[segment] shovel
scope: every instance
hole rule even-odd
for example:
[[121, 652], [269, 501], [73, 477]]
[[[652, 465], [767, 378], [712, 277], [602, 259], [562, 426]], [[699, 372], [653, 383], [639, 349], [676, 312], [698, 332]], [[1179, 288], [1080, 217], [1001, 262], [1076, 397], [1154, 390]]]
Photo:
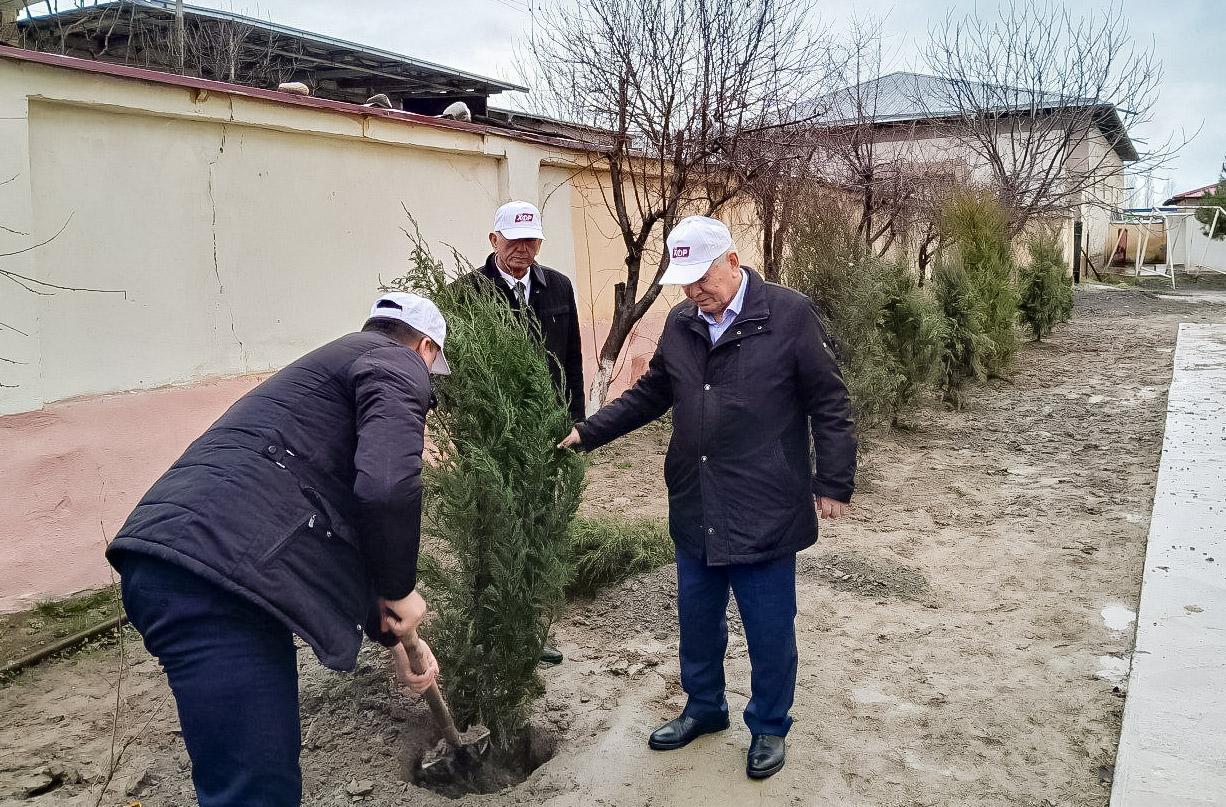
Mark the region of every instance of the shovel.
[[[488, 748], [489, 729], [480, 724], [473, 725], [462, 733], [457, 730], [449, 709], [444, 700], [436, 681], [423, 694], [443, 735], [443, 739], [423, 757], [419, 769], [422, 775], [432, 779], [456, 779], [463, 769], [469, 766]], [[416, 630], [401, 638], [413, 673], [419, 675], [423, 674], [427, 666]]]

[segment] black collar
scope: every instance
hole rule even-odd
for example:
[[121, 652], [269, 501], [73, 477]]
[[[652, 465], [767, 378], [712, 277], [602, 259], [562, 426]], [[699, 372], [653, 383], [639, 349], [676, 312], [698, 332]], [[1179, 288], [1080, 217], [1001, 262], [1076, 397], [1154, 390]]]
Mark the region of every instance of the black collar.
[[[747, 286], [741, 310], [736, 317], [737, 322], [765, 319], [769, 318], [770, 314], [766, 299], [764, 279], [752, 268], [742, 265], [747, 275]], [[701, 325], [703, 334], [707, 332], [708, 325], [697, 305], [689, 301], [681, 316], [687, 317], [695, 323]]]
[[[494, 253], [491, 252], [488, 256], [484, 265], [480, 271], [487, 277], [497, 283], [502, 283], [502, 278], [500, 272], [496, 264]], [[531, 266], [529, 270], [532, 276], [532, 283], [538, 284], [542, 287], [548, 287], [548, 281], [542, 266], [535, 261]]]

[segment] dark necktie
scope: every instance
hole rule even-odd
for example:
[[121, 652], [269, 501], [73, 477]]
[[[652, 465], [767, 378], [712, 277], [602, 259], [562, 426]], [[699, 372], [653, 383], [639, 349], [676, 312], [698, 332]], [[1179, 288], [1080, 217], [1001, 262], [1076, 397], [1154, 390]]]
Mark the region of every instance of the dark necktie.
[[526, 299], [526, 285], [521, 281], [516, 281], [514, 288], [516, 308], [521, 310], [525, 309], [527, 304]]

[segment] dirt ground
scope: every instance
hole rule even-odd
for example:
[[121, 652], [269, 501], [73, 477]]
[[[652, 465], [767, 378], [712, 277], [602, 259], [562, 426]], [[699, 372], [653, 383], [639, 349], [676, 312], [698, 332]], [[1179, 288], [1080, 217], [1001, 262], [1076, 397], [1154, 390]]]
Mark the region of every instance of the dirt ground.
[[[1226, 320], [1226, 293], [1197, 290], [1176, 293], [1096, 288], [1079, 291], [1075, 319], [1046, 342], [1022, 350], [1013, 377], [973, 393], [966, 411], [921, 410], [912, 429], [879, 436], [866, 459], [852, 517], [824, 527], [819, 543], [800, 558], [798, 631], [801, 661], [788, 766], [767, 782], [749, 782], [742, 773], [749, 736], [741, 721], [680, 751], [657, 753], [646, 748], [647, 733], [682, 708], [676, 656], [675, 568], [665, 567], [571, 606], [555, 632], [568, 661], [543, 673], [549, 691], [536, 708], [537, 741], [558, 753], [522, 784], [493, 795], [451, 800], [403, 782], [427, 717], [421, 704], [392, 690], [380, 649], [365, 648], [357, 676], [327, 672], [302, 650], [305, 804], [668, 807], [735, 804], [912, 807], [939, 805], [1106, 805], [1125, 696], [1113, 675], [1127, 669], [1148, 521], [1156, 476], [1177, 323]], [[193, 805], [188, 765], [163, 677], [129, 632], [122, 663], [115, 645], [37, 667], [0, 691], [0, 805]], [[661, 517], [664, 430], [651, 427], [599, 453], [584, 507], [589, 511]], [[735, 620], [728, 663], [729, 704], [737, 717], [748, 699], [748, 658]], [[113, 749], [123, 752], [112, 782], [101, 795]], [[117, 675], [123, 668], [119, 730], [113, 734]]]
[[117, 614], [118, 604], [118, 591], [114, 586], [59, 600], [41, 603], [31, 610], [0, 615], [0, 665], [7, 665], [67, 637], [96, 626]]

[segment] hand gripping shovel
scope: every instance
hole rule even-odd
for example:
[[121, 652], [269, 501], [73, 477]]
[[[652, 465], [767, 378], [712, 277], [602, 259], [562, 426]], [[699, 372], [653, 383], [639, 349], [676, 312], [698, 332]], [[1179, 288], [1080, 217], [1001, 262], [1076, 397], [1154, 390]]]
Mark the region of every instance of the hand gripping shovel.
[[[436, 683], [433, 683], [423, 694], [443, 735], [443, 739], [423, 757], [419, 767], [422, 777], [441, 781], [458, 779], [466, 773], [466, 769], [487, 749], [490, 732], [485, 726], [478, 724], [472, 726], [462, 733], [458, 732], [449, 710]], [[419, 675], [424, 673], [427, 665], [422, 653], [418, 636], [415, 629], [402, 639], [413, 673]]]

